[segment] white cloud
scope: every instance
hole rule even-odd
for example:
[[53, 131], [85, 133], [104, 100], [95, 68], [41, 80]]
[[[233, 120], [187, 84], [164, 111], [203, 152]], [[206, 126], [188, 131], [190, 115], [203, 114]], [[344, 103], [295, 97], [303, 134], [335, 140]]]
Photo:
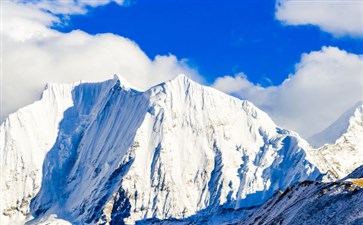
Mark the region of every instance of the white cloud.
[[243, 73], [238, 73], [240, 74], [236, 74], [235, 77], [233, 77], [226, 75], [227, 76], [217, 78], [214, 84], [214, 87], [222, 91], [226, 92], [235, 93], [233, 92], [247, 91], [252, 87], [255, 85], [247, 80], [247, 76]]
[[25, 0], [13, 0], [14, 3], [26, 5], [24, 6], [50, 12], [53, 14], [61, 14], [65, 15], [76, 14], [87, 14], [88, 8], [92, 7], [92, 8], [108, 4], [114, 1], [116, 4], [123, 5], [126, 3], [124, 0], [54, 0], [50, 1], [42, 0], [31, 0], [33, 1]]
[[[257, 85], [253, 85], [244, 75], [226, 76], [217, 79], [213, 86], [227, 93], [232, 94], [251, 101], [266, 112], [280, 125], [299, 132], [302, 136], [307, 137], [322, 130], [329, 125], [336, 119], [346, 110], [351, 107], [358, 101], [363, 99], [363, 56], [352, 54], [334, 47], [324, 47], [319, 51], [311, 52], [307, 54], [303, 54], [301, 61], [297, 64], [295, 73], [290, 75], [281, 85], [264, 88]], [[239, 89], [236, 87], [240, 85]]]
[[319, 26], [321, 30], [331, 33], [336, 36], [341, 36], [348, 35], [356, 37], [363, 37], [363, 1], [358, 0], [356, 1], [307, 1], [285, 0], [277, 0], [276, 7], [276, 11], [275, 15], [277, 19], [288, 25], [312, 25]]
[[[51, 14], [43, 11], [37, 6], [6, 2], [3, 6], [3, 27], [1, 34], [3, 39], [2, 82], [2, 116], [1, 120], [10, 113], [25, 105], [33, 102], [38, 99], [42, 90], [47, 82], [68, 83], [80, 80], [97, 81], [113, 78], [113, 74], [120, 74], [133, 85], [141, 89], [145, 89], [156, 84], [172, 78], [180, 73], [184, 73], [196, 80], [202, 81], [197, 72], [188, 66], [185, 59], [179, 61], [174, 55], [158, 56], [151, 60], [133, 41], [123, 37], [111, 34], [105, 34], [91, 35], [78, 30], [67, 33], [61, 33], [47, 27], [55, 22], [59, 22], [58, 18]], [[79, 12], [75, 9], [62, 9], [62, 12]]]

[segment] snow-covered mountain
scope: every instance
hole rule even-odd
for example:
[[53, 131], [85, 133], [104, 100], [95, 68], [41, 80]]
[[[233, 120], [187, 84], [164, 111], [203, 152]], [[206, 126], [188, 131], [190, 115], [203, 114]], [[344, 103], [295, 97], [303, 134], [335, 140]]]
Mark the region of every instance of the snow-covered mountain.
[[362, 121], [362, 109], [363, 101], [359, 101], [358, 103], [344, 113], [334, 122], [328, 127], [322, 131], [308, 138], [308, 141], [313, 147], [318, 148], [322, 147], [325, 144], [334, 144], [343, 134], [347, 133], [350, 128], [351, 127], [356, 125], [353, 124], [356, 124], [359, 120]]
[[334, 128], [339, 134], [342, 131], [337, 128], [342, 127], [341, 124], [347, 124], [344, 133], [332, 144], [326, 144], [310, 153], [314, 156], [315, 160], [321, 162], [318, 166], [321, 171], [326, 172], [338, 179], [345, 177], [356, 168], [363, 164], [363, 102], [359, 102], [354, 108], [348, 111], [334, 123], [323, 133], [320, 134], [322, 138], [325, 134], [330, 134], [334, 133]]
[[[29, 224], [44, 223], [48, 221], [77, 224], [131, 224], [151, 218], [185, 218], [197, 214], [208, 214], [225, 209], [238, 209], [252, 207], [263, 203], [279, 190], [283, 190], [299, 181], [321, 179], [324, 171], [337, 169], [324, 166], [326, 154], [319, 154], [295, 133], [278, 127], [266, 114], [247, 101], [242, 101], [194, 82], [181, 74], [173, 80], [153, 87], [144, 92], [137, 91], [119, 77], [100, 83], [78, 83], [71, 85], [48, 85], [39, 101], [12, 114], [0, 127], [0, 150], [4, 160], [1, 187], [2, 194], [1, 217], [4, 224], [22, 223], [35, 217]], [[355, 169], [350, 165], [342, 165], [343, 172]]]

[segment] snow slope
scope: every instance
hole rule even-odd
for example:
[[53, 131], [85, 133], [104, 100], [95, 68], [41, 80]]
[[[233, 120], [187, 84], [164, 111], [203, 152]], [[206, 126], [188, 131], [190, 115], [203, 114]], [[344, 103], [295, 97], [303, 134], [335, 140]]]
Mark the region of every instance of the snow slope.
[[[64, 112], [75, 104], [81, 104], [82, 100], [84, 105], [89, 104], [93, 94], [96, 100], [100, 91], [101, 93], [111, 81], [108, 81], [96, 88], [92, 88], [91, 85], [77, 83], [69, 85], [48, 84], [44, 91], [40, 100], [28, 106], [9, 116], [0, 127], [0, 152], [2, 161], [1, 188], [1, 224], [14, 224], [18, 221], [24, 221], [25, 216], [29, 214], [29, 204], [31, 200], [40, 189], [42, 177], [42, 167], [46, 154], [54, 144], [59, 131], [58, 126], [63, 117]], [[78, 92], [77, 100], [73, 91], [77, 86], [89, 86], [84, 90]], [[76, 114], [72, 119], [77, 120]]]

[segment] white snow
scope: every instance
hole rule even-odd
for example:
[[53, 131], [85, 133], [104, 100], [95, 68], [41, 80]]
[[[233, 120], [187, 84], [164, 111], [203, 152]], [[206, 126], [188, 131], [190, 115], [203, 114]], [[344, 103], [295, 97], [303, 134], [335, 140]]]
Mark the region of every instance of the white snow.
[[42, 167], [45, 155], [54, 143], [57, 135], [59, 121], [62, 119], [63, 113], [66, 109], [72, 105], [72, 100], [71, 91], [74, 85], [55, 85], [49, 84], [43, 94], [41, 100], [21, 109], [16, 113], [9, 116], [0, 128], [0, 141], [1, 157], [3, 162], [2, 166], [1, 199], [1, 209], [2, 215], [13, 215], [16, 217], [22, 215], [14, 215], [18, 213], [27, 214], [29, 211], [29, 202], [39, 189], [42, 177]]

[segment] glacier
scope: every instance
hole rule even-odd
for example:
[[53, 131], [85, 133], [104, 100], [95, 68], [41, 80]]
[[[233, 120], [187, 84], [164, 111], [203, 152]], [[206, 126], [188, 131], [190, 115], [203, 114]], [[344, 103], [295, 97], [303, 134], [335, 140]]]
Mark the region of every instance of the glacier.
[[[264, 203], [278, 191], [305, 180], [330, 180], [343, 177], [363, 163], [359, 156], [354, 165], [341, 164], [337, 170], [334, 164], [325, 165], [328, 153], [320, 153], [294, 132], [278, 127], [269, 116], [249, 102], [232, 97], [209, 87], [203, 86], [191, 80], [184, 75], [180, 75], [174, 79], [155, 86], [146, 91], [136, 90], [119, 76], [105, 82], [95, 83], [80, 82], [68, 85], [48, 84], [40, 100], [9, 116], [0, 127], [0, 146], [3, 160], [1, 189], [2, 193], [1, 218], [4, 224], [40, 224], [47, 220], [62, 224], [132, 224], [150, 219], [187, 218], [197, 214], [206, 215], [223, 210], [249, 209]], [[334, 160], [339, 162], [339, 148], [334, 146], [335, 156]]]

